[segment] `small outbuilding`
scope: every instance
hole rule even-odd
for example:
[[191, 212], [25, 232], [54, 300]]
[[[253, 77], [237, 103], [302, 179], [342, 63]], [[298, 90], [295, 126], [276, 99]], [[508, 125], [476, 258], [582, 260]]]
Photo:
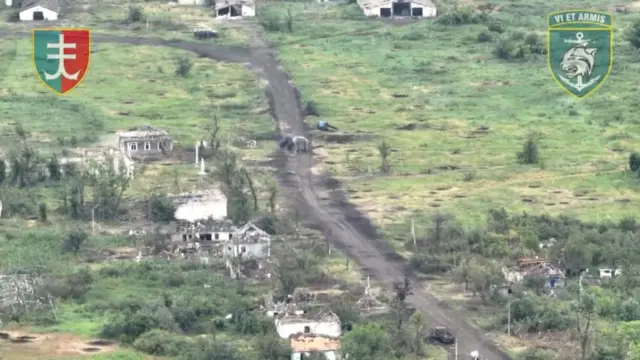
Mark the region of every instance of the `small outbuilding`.
[[123, 153], [128, 155], [132, 160], [157, 160], [168, 157], [173, 149], [173, 143], [172, 139], [166, 131], [162, 130], [156, 129], [148, 125], [145, 125], [131, 131], [127, 131], [117, 132], [116, 137], [116, 148]]
[[402, 17], [431, 18], [437, 16], [437, 11], [436, 7], [431, 0], [357, 0], [358, 4], [367, 16], [375, 16], [383, 18]]
[[44, 21], [42, 20], [53, 21], [58, 20], [58, 16], [60, 11], [60, 6], [58, 0], [25, 0], [22, 4], [19, 14], [19, 19], [22, 21]]
[[216, 1], [215, 5], [216, 17], [224, 19], [237, 19], [245, 17], [255, 17], [255, 4], [253, 0], [223, 0], [221, 1]]

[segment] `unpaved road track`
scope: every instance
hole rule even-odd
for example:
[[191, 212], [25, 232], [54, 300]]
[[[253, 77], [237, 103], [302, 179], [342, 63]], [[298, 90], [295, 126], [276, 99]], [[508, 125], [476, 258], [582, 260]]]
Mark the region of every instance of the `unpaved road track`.
[[[342, 248], [373, 278], [390, 288], [394, 281], [400, 281], [406, 273], [404, 261], [398, 258], [378, 237], [374, 228], [368, 219], [363, 216], [342, 197], [329, 189], [330, 178], [313, 175], [311, 169], [314, 164], [313, 155], [309, 153], [288, 157], [281, 153], [282, 167], [283, 184], [297, 193], [298, 203], [301, 213], [314, 227], [319, 229], [336, 245]], [[265, 48], [249, 49], [229, 49], [213, 45], [193, 42], [94, 34], [91, 39], [95, 42], [107, 42], [134, 45], [166, 46], [191, 51], [203, 57], [222, 61], [246, 63], [264, 79], [268, 82], [268, 93], [273, 114], [282, 129], [297, 134], [307, 134], [308, 132], [302, 118], [298, 93], [295, 87], [290, 83], [288, 74], [282, 69], [272, 52]], [[510, 360], [510, 358], [489, 341], [477, 327], [458, 313], [451, 310], [432, 295], [427, 290], [414, 285], [413, 294], [407, 299], [408, 303], [423, 312], [429, 326], [447, 326], [455, 332], [459, 342], [460, 359], [464, 360], [472, 350], [477, 350], [488, 360]], [[30, 33], [0, 33], [3, 37], [30, 36]]]

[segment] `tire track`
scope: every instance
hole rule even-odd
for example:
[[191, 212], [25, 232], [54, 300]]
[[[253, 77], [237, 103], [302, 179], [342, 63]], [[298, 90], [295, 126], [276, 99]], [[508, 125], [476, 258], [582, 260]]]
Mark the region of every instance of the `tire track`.
[[[284, 185], [294, 185], [301, 212], [321, 230], [334, 243], [345, 250], [349, 256], [354, 258], [373, 278], [387, 286], [391, 287], [394, 281], [400, 280], [406, 274], [404, 262], [389, 258], [395, 254], [392, 250], [383, 247], [371, 222], [359, 213], [344, 199], [323, 200], [322, 192], [330, 194], [326, 186], [328, 177], [315, 176], [310, 172], [313, 165], [312, 153], [302, 154], [289, 158], [280, 151], [279, 156], [283, 163], [280, 169]], [[297, 134], [308, 134], [301, 115], [300, 96], [297, 90], [289, 81], [289, 76], [281, 67], [274, 54], [266, 48], [232, 50], [214, 45], [177, 40], [166, 40], [155, 38], [145, 38], [98, 34], [93, 34], [92, 41], [98, 43], [104, 42], [131, 45], [166, 46], [193, 52], [200, 56], [215, 60], [247, 64], [268, 81], [267, 93], [270, 98], [273, 116], [278, 122], [280, 129], [290, 129]], [[430, 326], [440, 325], [448, 327], [455, 331], [458, 339], [460, 355], [464, 356], [474, 350], [478, 350], [487, 360], [510, 360], [510, 358], [487, 339], [477, 326], [466, 320], [443, 304], [425, 289], [415, 286], [414, 294], [407, 299], [409, 303], [422, 311]], [[30, 33], [18, 33], [0, 32], [0, 37], [31, 37]], [[286, 172], [292, 172], [297, 175], [286, 177]]]

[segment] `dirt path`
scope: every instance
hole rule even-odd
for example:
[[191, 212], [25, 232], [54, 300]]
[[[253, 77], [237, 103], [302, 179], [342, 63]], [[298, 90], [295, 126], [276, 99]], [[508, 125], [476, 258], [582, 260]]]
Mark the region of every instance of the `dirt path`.
[[[368, 218], [359, 213], [342, 195], [328, 189], [329, 177], [314, 176], [311, 171], [314, 163], [312, 153], [289, 157], [281, 152], [280, 158], [282, 162], [281, 171], [284, 186], [291, 186], [297, 193], [298, 202], [301, 212], [310, 223], [309, 225], [320, 230], [338, 246], [343, 248], [350, 257], [354, 258], [369, 275], [390, 288], [394, 281], [401, 280], [405, 273], [405, 262], [379, 238], [375, 229]], [[106, 42], [135, 45], [168, 46], [193, 52], [203, 57], [223, 61], [247, 63], [268, 82], [268, 92], [273, 114], [283, 131], [299, 134], [309, 134], [302, 119], [298, 92], [290, 82], [288, 74], [281, 68], [273, 52], [265, 48], [232, 50], [209, 44], [181, 41], [172, 41], [150, 38], [141, 38], [94, 34], [92, 37], [94, 42]], [[476, 326], [444, 305], [424, 288], [417, 288], [417, 280], [413, 295], [407, 300], [410, 304], [423, 312], [429, 326], [447, 326], [455, 332], [459, 341], [459, 351], [462, 358], [474, 350], [478, 350], [482, 356], [490, 360], [511, 359], [492, 344]], [[18, 33], [0, 32], [0, 36], [9, 37], [22, 36], [32, 36], [28, 33]]]

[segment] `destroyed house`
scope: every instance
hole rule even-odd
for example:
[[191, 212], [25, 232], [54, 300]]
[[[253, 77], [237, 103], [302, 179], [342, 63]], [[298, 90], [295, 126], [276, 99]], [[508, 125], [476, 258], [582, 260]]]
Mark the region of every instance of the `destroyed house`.
[[298, 334], [290, 337], [290, 344], [292, 351], [291, 360], [302, 360], [313, 354], [321, 354], [326, 360], [336, 360], [338, 357], [338, 352], [341, 346], [340, 339], [320, 335]]
[[194, 223], [183, 221], [176, 221], [171, 223], [171, 236], [172, 242], [177, 243], [185, 242], [189, 243], [196, 242], [221, 242], [233, 240], [234, 233], [237, 229], [230, 221], [210, 221]]
[[136, 129], [128, 131], [118, 131], [116, 134], [116, 148], [130, 158], [136, 160], [158, 160], [167, 157], [173, 149], [173, 140], [166, 131], [156, 129], [148, 125], [145, 125]]
[[236, 230], [232, 235], [231, 243], [227, 244], [223, 251], [225, 256], [232, 257], [242, 256], [244, 258], [266, 258], [270, 257], [270, 248], [271, 236], [259, 228], [251, 222], [249, 222], [239, 229]]
[[284, 313], [278, 315], [275, 321], [276, 329], [279, 336], [284, 339], [288, 339], [292, 336], [297, 334], [325, 336], [335, 338], [341, 336], [341, 323], [338, 316], [331, 312], [329, 313], [310, 316], [305, 314], [299, 315]]
[[255, 16], [255, 4], [253, 0], [225, 0], [221, 1], [216, 1], [215, 4], [216, 18], [232, 19], [236, 19], [244, 17], [251, 17]]
[[523, 258], [519, 259], [517, 267], [509, 270], [503, 269], [504, 277], [510, 282], [519, 282], [527, 278], [542, 278], [546, 279], [548, 287], [553, 288], [564, 278], [564, 274], [562, 270], [549, 263], [546, 258]]
[[358, 5], [360, 6], [366, 16], [375, 16], [383, 18], [400, 17], [428, 18], [436, 16], [437, 10], [435, 5], [429, 0], [357, 0]]

